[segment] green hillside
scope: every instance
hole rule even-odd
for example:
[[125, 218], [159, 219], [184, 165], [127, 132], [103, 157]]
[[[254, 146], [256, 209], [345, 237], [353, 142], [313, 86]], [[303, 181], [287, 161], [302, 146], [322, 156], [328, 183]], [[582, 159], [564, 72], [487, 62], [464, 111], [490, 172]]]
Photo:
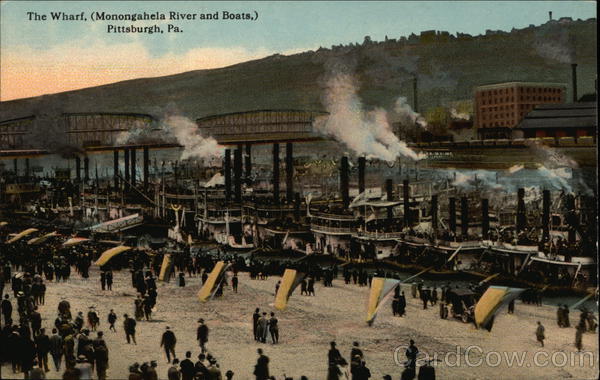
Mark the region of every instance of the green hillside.
[[0, 121], [40, 113], [55, 114], [65, 112], [125, 112], [148, 113], [159, 117], [166, 111], [176, 111], [192, 119], [214, 114], [260, 109], [321, 109], [322, 87], [332, 69], [341, 65], [353, 71], [361, 86], [360, 95], [368, 106], [389, 106], [399, 96], [406, 96], [412, 103], [412, 77], [418, 74], [420, 111], [452, 101], [471, 98], [474, 86], [505, 81], [540, 81], [567, 83], [569, 102], [571, 98], [571, 61], [578, 63], [578, 95], [593, 92], [596, 75], [596, 19], [582, 21], [554, 22], [509, 32], [489, 32], [485, 35], [473, 37], [466, 35], [452, 36], [442, 33], [424, 33], [399, 40], [372, 42], [367, 38], [364, 43], [348, 46], [340, 46], [288, 56], [277, 55], [220, 69], [192, 71], [170, 76], [138, 79], [62, 93], [18, 100], [1, 102]]

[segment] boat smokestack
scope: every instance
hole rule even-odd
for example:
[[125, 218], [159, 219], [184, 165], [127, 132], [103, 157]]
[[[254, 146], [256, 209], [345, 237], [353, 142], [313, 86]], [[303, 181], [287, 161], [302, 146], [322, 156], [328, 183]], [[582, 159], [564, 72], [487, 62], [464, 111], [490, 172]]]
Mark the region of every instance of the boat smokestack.
[[543, 242], [549, 241], [550, 237], [550, 190], [543, 190], [542, 197], [542, 222], [541, 220], [543, 234], [542, 236]]
[[136, 180], [137, 176], [136, 169], [136, 149], [132, 148], [130, 153], [131, 167], [131, 182], [132, 186], [136, 187]]
[[347, 209], [349, 205], [349, 180], [348, 176], [349, 166], [348, 157], [344, 156], [341, 158], [340, 177], [340, 191], [343, 205], [344, 209]]
[[573, 194], [567, 194], [565, 197], [565, 204], [567, 211], [565, 216], [565, 220], [568, 226], [568, 235], [567, 239], [569, 244], [574, 244], [576, 241], [576, 235], [577, 219], [575, 203], [575, 198]]
[[413, 79], [413, 108], [414, 112], [418, 112], [418, 80], [416, 74]]
[[149, 179], [149, 166], [150, 162], [149, 157], [149, 147], [144, 145], [143, 150], [143, 186], [145, 193], [148, 189]]
[[295, 221], [299, 221], [300, 219], [300, 207], [301, 205], [300, 194], [299, 192], [295, 192], [294, 195], [294, 219]]
[[[393, 180], [391, 179], [386, 179], [385, 188], [386, 186], [387, 201], [389, 202], [393, 201]], [[391, 207], [387, 207], [387, 219], [390, 220], [393, 218], [393, 207], [389, 206]]]
[[242, 199], [242, 150], [243, 146], [240, 144], [234, 152], [234, 190], [235, 202], [241, 203]]
[[30, 162], [29, 158], [26, 158], [25, 161], [25, 178], [27, 182], [30, 176]]
[[81, 179], [81, 160], [79, 156], [76, 156], [75, 159], [76, 180], [79, 182]]
[[524, 188], [519, 188], [517, 194], [517, 208], [516, 225], [517, 233], [523, 231], [526, 227], [525, 201], [524, 200], [525, 193]]
[[363, 193], [365, 190], [365, 178], [366, 158], [362, 156], [358, 158], [358, 180], [359, 194]]
[[288, 204], [292, 203], [294, 194], [293, 183], [294, 166], [293, 163], [293, 144], [290, 142], [286, 142], [286, 157], [285, 161], [286, 165], [286, 200]]
[[431, 199], [431, 208], [430, 212], [431, 216], [431, 225], [434, 232], [434, 233], [437, 232], [438, 224], [438, 195], [434, 194]]
[[403, 180], [403, 210], [404, 214], [405, 226], [411, 226], [412, 224], [411, 216], [410, 203], [410, 194], [409, 181], [410, 180], [407, 179]]
[[489, 229], [490, 225], [489, 214], [489, 200], [487, 199], [482, 199], [481, 201], [482, 219], [482, 237], [485, 241], [489, 239]]
[[125, 178], [125, 191], [127, 192], [129, 189], [130, 169], [129, 149], [125, 148], [124, 151], [124, 158]]
[[89, 157], [85, 156], [83, 161], [84, 163], [84, 181], [88, 182], [90, 178], [89, 175]]
[[449, 200], [449, 225], [450, 231], [454, 234], [456, 234], [456, 200], [454, 197], [450, 197]]
[[553, 17], [552, 19], [553, 15], [553, 12], [551, 11], [547, 12], [549, 13], [549, 21], [552, 21]]
[[272, 177], [273, 185], [273, 198], [275, 203], [278, 204], [280, 203], [280, 174], [279, 143], [274, 143], [272, 152], [273, 158], [273, 179]]
[[113, 152], [113, 170], [114, 190], [118, 192], [119, 184], [118, 180], [119, 166], [119, 154], [118, 149], [114, 149]]
[[573, 101], [574, 103], [577, 102], [577, 66], [579, 66], [575, 63], [573, 63], [572, 65], [571, 63], [572, 73], [572, 85]]
[[251, 173], [252, 169], [251, 152], [251, 144], [246, 144], [245, 147], [245, 180], [248, 187], [251, 183]]
[[231, 200], [231, 153], [230, 149], [225, 149], [224, 156], [224, 161], [223, 166], [224, 170], [225, 198], [226, 203], [229, 203]]
[[468, 198], [464, 196], [462, 197], [461, 198], [461, 232], [462, 236], [467, 236], [468, 234], [469, 222]]

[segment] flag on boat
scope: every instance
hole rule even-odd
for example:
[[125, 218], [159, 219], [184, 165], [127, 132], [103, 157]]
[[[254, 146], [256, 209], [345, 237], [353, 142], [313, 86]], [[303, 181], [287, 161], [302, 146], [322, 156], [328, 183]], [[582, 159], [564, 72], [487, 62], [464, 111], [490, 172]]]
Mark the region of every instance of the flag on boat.
[[38, 229], [33, 228], [29, 228], [15, 235], [10, 239], [6, 242], [6, 244], [10, 244], [15, 242], [29, 235], [38, 231]]
[[51, 237], [56, 236], [58, 235], [56, 231], [50, 233], [48, 233], [40, 237], [33, 238], [28, 241], [27, 244], [30, 245], [36, 245], [41, 244], [47, 240]]
[[165, 254], [163, 258], [159, 275], [159, 281], [162, 281], [169, 282], [173, 269], [174, 264], [174, 260], [172, 258], [171, 254]]
[[518, 297], [525, 289], [499, 286], [490, 286], [476, 304], [474, 311], [475, 323], [478, 328], [482, 327], [490, 331], [492, 327], [495, 315], [501, 307], [507, 304]]
[[366, 321], [370, 325], [372, 324], [379, 309], [384, 303], [386, 298], [390, 296], [395, 288], [402, 282], [397, 279], [376, 277], [372, 280], [368, 304]]
[[201, 302], [207, 302], [214, 295], [220, 284], [224, 278], [225, 272], [229, 266], [229, 264], [226, 264], [222, 261], [218, 261], [212, 271], [209, 275], [206, 281], [198, 293], [198, 297]]
[[77, 245], [90, 240], [91, 239], [79, 237], [75, 237], [69, 239], [63, 243], [63, 247], [68, 247]]
[[293, 269], [286, 269], [282, 278], [280, 286], [276, 295], [275, 302], [275, 307], [279, 310], [284, 310], [290, 297], [297, 286], [306, 278], [307, 274], [305, 273], [299, 272]]
[[102, 266], [106, 264], [110, 260], [114, 257], [124, 252], [132, 249], [133, 248], [128, 246], [124, 246], [120, 246], [114, 247], [103, 252], [96, 262], [95, 264], [98, 266]]

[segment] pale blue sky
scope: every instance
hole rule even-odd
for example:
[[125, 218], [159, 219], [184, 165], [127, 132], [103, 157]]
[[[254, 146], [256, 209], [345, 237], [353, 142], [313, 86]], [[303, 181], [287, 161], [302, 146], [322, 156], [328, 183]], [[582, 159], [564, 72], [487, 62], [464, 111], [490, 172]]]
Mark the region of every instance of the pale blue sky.
[[[221, 64], [229, 64], [278, 52], [288, 52], [362, 41], [366, 34], [375, 40], [382, 40], [386, 37], [394, 38], [431, 29], [474, 34], [484, 33], [486, 29], [508, 30], [546, 22], [548, 18], [548, 11], [553, 11], [555, 17], [590, 18], [596, 15], [596, 3], [592, 1], [449, 1], [413, 2], [409, 1], [353, 2], [218, 2], [182, 1], [160, 2], [113, 1], [105, 2], [81, 1], [1, 1], [1, 41], [2, 55], [12, 54], [10, 62], [21, 62], [15, 57], [19, 51], [21, 56], [52, 51], [56, 55], [69, 54], [68, 45], [89, 47], [94, 45], [115, 46], [132, 43], [142, 46], [147, 59], [157, 59], [166, 55], [182, 56], [194, 49], [203, 48], [236, 49], [234, 56], [197, 68], [206, 68]], [[88, 18], [92, 11], [104, 11], [108, 13], [149, 12], [214, 12], [224, 10], [233, 12], [258, 11], [259, 21], [188, 21], [172, 22], [185, 30], [182, 34], [131, 35], [106, 33], [106, 22], [82, 22], [28, 21], [26, 15], [27, 10], [48, 14], [51, 10], [77, 13], [85, 11]], [[49, 66], [54, 64], [53, 55], [45, 56]], [[130, 25], [127, 21], [111, 22], [118, 25]], [[6, 77], [2, 86], [7, 89]], [[63, 60], [60, 65], [69, 65]], [[9, 75], [2, 69], [3, 76]], [[160, 70], [157, 75], [165, 74]]]

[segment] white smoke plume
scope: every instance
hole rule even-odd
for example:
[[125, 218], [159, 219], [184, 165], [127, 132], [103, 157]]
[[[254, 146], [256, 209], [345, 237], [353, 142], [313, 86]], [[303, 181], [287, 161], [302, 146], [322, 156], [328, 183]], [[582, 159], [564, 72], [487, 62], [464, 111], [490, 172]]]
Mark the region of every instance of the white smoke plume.
[[186, 117], [180, 116], [168, 116], [161, 122], [166, 130], [175, 137], [178, 143], [184, 147], [181, 159], [196, 158], [203, 158], [220, 157], [224, 155], [223, 147], [219, 145], [213, 137], [203, 137], [200, 133], [199, 129], [196, 123]]
[[394, 112], [397, 113], [400, 119], [401, 123], [406, 124], [417, 124], [423, 128], [427, 128], [428, 125], [426, 121], [419, 113], [415, 112], [407, 102], [407, 97], [399, 97], [396, 101], [394, 107]]
[[364, 155], [370, 158], [376, 158], [391, 162], [400, 156], [414, 160], [421, 160], [425, 155], [418, 154], [410, 148], [394, 134], [389, 123], [387, 112], [379, 107], [371, 111], [364, 110], [363, 104], [357, 93], [357, 87], [351, 75], [347, 74], [338, 74], [333, 76], [327, 81], [324, 102], [329, 115], [315, 119], [314, 127], [317, 131], [333, 137], [346, 145], [358, 155]]
[[468, 113], [460, 112], [454, 108], [452, 107], [451, 106], [450, 111], [451, 117], [456, 120], [469, 120], [472, 118], [471, 117]]
[[568, 192], [572, 192], [572, 187], [568, 180], [572, 179], [572, 171], [568, 168], [563, 168], [549, 169], [542, 165], [538, 169], [538, 173], [543, 177], [547, 179], [553, 186]]
[[547, 167], [561, 167], [578, 168], [578, 163], [570, 157], [566, 155], [551, 147], [541, 144], [537, 143], [529, 144], [530, 149], [541, 159], [543, 160], [543, 165]]
[[475, 170], [473, 171], [457, 171], [453, 172], [453, 179], [452, 185], [461, 189], [466, 190], [480, 189], [485, 190], [502, 190], [504, 187], [496, 181], [498, 177], [496, 172], [484, 170]]
[[174, 115], [169, 115], [161, 120], [159, 128], [151, 127], [142, 123], [127, 131], [120, 134], [117, 138], [118, 145], [129, 144], [180, 144], [184, 149], [180, 159], [196, 158], [207, 159], [223, 156], [223, 147], [219, 145], [214, 138], [202, 136], [196, 123], [186, 117]]

